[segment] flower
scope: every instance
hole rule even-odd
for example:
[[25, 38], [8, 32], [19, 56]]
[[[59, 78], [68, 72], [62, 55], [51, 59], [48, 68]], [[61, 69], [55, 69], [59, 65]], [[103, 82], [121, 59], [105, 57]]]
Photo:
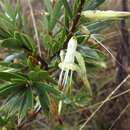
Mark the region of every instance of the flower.
[[74, 72], [77, 68], [77, 65], [74, 63], [75, 59], [77, 45], [77, 41], [75, 37], [73, 37], [69, 40], [67, 48], [67, 51], [64, 58], [63, 60], [64, 53], [63, 50], [60, 52], [61, 59], [61, 63], [59, 63], [59, 68], [61, 69], [61, 73], [60, 73], [58, 85], [59, 85], [60, 87], [61, 85], [63, 90], [65, 86], [66, 86], [69, 75], [70, 72], [70, 84], [72, 80], [73, 70]]
[[[59, 68], [61, 69], [61, 73], [60, 73], [58, 85], [59, 85], [59, 89], [64, 91], [66, 95], [67, 94], [71, 94], [71, 87], [73, 71], [76, 71], [77, 73], [80, 77], [90, 94], [91, 96], [92, 94], [91, 88], [89, 82], [87, 78], [86, 69], [84, 59], [81, 53], [80, 55], [80, 52], [76, 51], [77, 47], [77, 41], [75, 37], [73, 37], [69, 40], [67, 48], [67, 51], [65, 55], [63, 50], [61, 50], [60, 55], [61, 59], [61, 63], [59, 63]], [[62, 109], [63, 103], [62, 99], [60, 102], [59, 100], [58, 109], [58, 113], [60, 114]], [[69, 78], [69, 83], [70, 83], [68, 87], [64, 87], [68, 84], [68, 80]], [[76, 63], [75, 64], [75, 59], [78, 62]]]

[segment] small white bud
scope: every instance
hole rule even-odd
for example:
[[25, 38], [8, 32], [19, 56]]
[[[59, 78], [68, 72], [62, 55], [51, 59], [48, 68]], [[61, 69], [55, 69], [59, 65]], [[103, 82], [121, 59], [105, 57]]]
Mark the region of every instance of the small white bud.
[[64, 61], [65, 64], [73, 64], [74, 62], [75, 54], [77, 46], [77, 40], [73, 37], [69, 40], [67, 50]]

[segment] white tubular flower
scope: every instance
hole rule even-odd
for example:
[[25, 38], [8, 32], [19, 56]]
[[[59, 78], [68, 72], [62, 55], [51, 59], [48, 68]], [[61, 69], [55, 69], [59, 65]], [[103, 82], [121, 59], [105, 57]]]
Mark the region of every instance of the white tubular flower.
[[59, 76], [59, 81], [58, 85], [63, 87], [64, 88], [66, 86], [69, 75], [70, 72], [70, 81], [72, 80], [73, 70], [74, 72], [77, 68], [77, 65], [74, 63], [76, 51], [77, 45], [77, 41], [73, 36], [69, 41], [68, 43], [67, 52], [66, 52], [64, 60], [63, 59], [64, 52], [62, 50], [60, 56], [62, 56], [61, 59], [61, 63], [59, 63], [59, 68], [61, 69], [60, 78]]
[[[61, 63], [59, 63], [59, 67], [61, 70], [60, 77], [59, 75], [59, 80], [58, 84], [60, 88], [61, 89], [67, 94], [69, 92], [71, 93], [71, 89], [70, 91], [68, 91], [70, 86], [71, 86], [73, 71], [76, 71], [78, 75], [79, 75], [87, 89], [90, 93], [91, 96], [92, 94], [91, 90], [90, 85], [87, 78], [86, 69], [84, 60], [82, 56], [79, 52], [76, 51], [77, 45], [77, 40], [73, 37], [69, 40], [68, 44], [67, 51], [64, 57], [64, 52], [62, 49], [60, 55], [61, 59]], [[60, 114], [62, 109], [63, 101], [60, 101], [58, 107], [58, 113]], [[69, 80], [69, 86], [65, 88], [65, 87], [67, 84], [68, 78]], [[75, 63], [75, 58], [77, 62], [77, 64], [75, 64]]]

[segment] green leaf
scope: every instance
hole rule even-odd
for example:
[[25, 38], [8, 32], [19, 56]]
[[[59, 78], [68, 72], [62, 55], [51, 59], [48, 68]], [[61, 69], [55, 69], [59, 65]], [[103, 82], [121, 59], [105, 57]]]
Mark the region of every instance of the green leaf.
[[77, 12], [77, 10], [80, 4], [80, 1], [78, 0], [74, 0], [73, 3], [74, 1], [73, 6], [73, 15], [74, 17]]
[[85, 7], [85, 10], [92, 10], [96, 8], [104, 2], [106, 1], [104, 0], [87, 0]]
[[43, 38], [44, 44], [43, 45], [46, 49], [50, 49], [52, 45], [51, 46], [52, 42], [52, 38], [48, 35], [45, 34], [42, 38]]
[[86, 46], [78, 46], [81, 48], [79, 50], [82, 55], [84, 56], [85, 60], [85, 61], [87, 64], [85, 65], [87, 65], [95, 66], [95, 70], [97, 66], [98, 67], [106, 68], [105, 59], [106, 61], [106, 56], [100, 51], [96, 49], [90, 48]]
[[58, 90], [57, 86], [53, 85], [50, 85], [46, 83], [38, 83], [38, 82], [33, 86], [35, 86], [36, 90], [39, 85], [40, 89], [44, 89], [42, 90], [48, 93], [46, 94], [51, 94], [52, 95], [58, 100], [65, 98], [64, 97], [63, 93], [62, 92]]
[[[1, 27], [0, 28], [0, 38], [3, 39], [9, 38], [10, 36], [11, 35], [7, 32]], [[2, 41], [3, 40], [1, 40], [1, 41]]]
[[33, 53], [35, 53], [36, 49], [36, 45], [35, 44], [29, 36], [23, 33], [18, 32], [14, 32], [16, 33], [14, 34], [16, 39], [17, 39], [23, 44], [23, 48], [24, 46], [25, 48]]
[[73, 98], [75, 102], [75, 104], [76, 106], [85, 107], [86, 105], [90, 105], [92, 100], [92, 98], [88, 95], [90, 94], [85, 93], [87, 92], [83, 90], [85, 89], [83, 88], [79, 90], [78, 93], [77, 92]]
[[13, 94], [10, 96], [9, 97], [2, 106], [0, 110], [5, 111], [7, 114], [8, 118], [12, 116], [16, 115], [19, 109], [21, 101], [23, 97], [24, 92], [23, 91], [19, 91], [21, 92]]
[[92, 34], [90, 38], [94, 39], [98, 44], [100, 44], [106, 39], [100, 34]]
[[62, 0], [63, 3], [66, 11], [69, 17], [72, 18], [72, 12], [70, 8], [69, 3], [68, 4], [67, 0]]
[[81, 45], [77, 46], [79, 47], [80, 54], [81, 52], [83, 56], [89, 58], [96, 60], [100, 60], [100, 57], [97, 52], [96, 49], [93, 49], [86, 46]]
[[25, 92], [24, 93], [23, 100], [21, 102], [19, 111], [18, 116], [19, 120], [18, 118], [18, 124], [22, 123], [21, 122], [26, 116], [29, 110], [31, 110], [33, 106], [33, 98], [32, 89], [31, 88], [27, 88]]
[[14, 21], [16, 25], [19, 29], [23, 29], [24, 27], [27, 28], [24, 26], [24, 22], [23, 18], [24, 20], [22, 13], [22, 5], [20, 1], [21, 0], [16, 0], [17, 2], [16, 3], [15, 16], [15, 21]]
[[26, 116], [28, 111], [32, 109], [33, 103], [33, 99], [32, 92], [31, 88], [24, 88], [26, 89], [17, 92], [17, 94], [14, 90], [15, 94], [12, 94], [5, 102], [1, 108], [1, 110], [6, 112], [8, 115], [8, 117], [10, 117], [18, 114], [19, 120], [19, 124], [25, 116]]
[[59, 96], [63, 94], [56, 88], [56, 86], [45, 84], [40, 83], [40, 87], [41, 85], [45, 90], [46, 91], [48, 92], [46, 93], [51, 93], [55, 95], [53, 96], [58, 96], [59, 94]]
[[7, 21], [4, 17], [3, 19], [0, 15], [0, 26], [1, 24], [0, 29], [0, 35], [4, 37], [5, 38], [9, 38], [7, 37], [12, 36], [13, 31], [15, 30], [14, 26], [9, 22], [11, 21]]
[[[96, 70], [96, 67], [104, 68], [106, 68], [106, 64], [105, 61], [98, 61], [90, 59], [87, 58], [86, 60], [87, 66], [88, 64], [92, 66], [93, 68], [94, 66]], [[98, 69], [99, 69], [100, 68], [98, 68]]]
[[100, 21], [102, 22], [98, 22], [87, 25], [87, 29], [92, 33], [90, 34], [95, 33], [97, 33], [102, 30], [108, 27], [110, 27], [111, 22], [109, 21], [110, 22], [104, 21]]
[[4, 1], [4, 3], [1, 2], [3, 12], [5, 12], [5, 14], [10, 21], [11, 21], [15, 20], [16, 16], [15, 18], [15, 12], [13, 6], [12, 6], [10, 1]]
[[21, 42], [15, 38], [9, 38], [4, 40], [3, 40], [1, 44], [2, 47], [10, 49], [15, 49], [13, 50], [18, 49], [20, 50], [22, 48], [23, 48], [22, 42]]
[[31, 53], [35, 53], [36, 47], [35, 43], [33, 43], [32, 39], [27, 35], [22, 33], [16, 32], [15, 33], [15, 38], [9, 38], [1, 41], [1, 46], [6, 48], [13, 49], [20, 49], [18, 50], [23, 49], [28, 49], [26, 50], [33, 52]]
[[0, 126], [5, 126], [7, 124], [8, 120], [4, 117], [0, 116]]
[[79, 70], [77, 71], [85, 86], [89, 92], [89, 93], [92, 97], [92, 92], [90, 84], [87, 77], [87, 73], [84, 59], [80, 53], [78, 52], [76, 52], [76, 59], [79, 65]]
[[52, 9], [51, 5], [51, 1], [49, 0], [43, 0], [44, 7], [47, 12], [51, 13]]
[[54, 27], [59, 18], [61, 13], [62, 1], [63, 0], [57, 0], [55, 4], [54, 8], [51, 15], [50, 25], [49, 28], [50, 26], [50, 30], [51, 32]]
[[57, 86], [52, 86], [47, 84], [39, 83], [38, 83], [34, 86], [36, 86], [36, 89], [39, 96], [40, 103], [44, 112], [48, 115], [49, 109], [49, 101], [48, 96], [51, 95], [52, 95], [56, 98], [54, 99], [60, 100], [64, 98], [63, 94], [55, 87]]
[[43, 14], [43, 18], [41, 19], [43, 19], [41, 23], [43, 30], [43, 32], [48, 32], [49, 28], [49, 21], [48, 16], [44, 15]]
[[41, 81], [49, 79], [49, 75], [47, 71], [40, 70], [38, 71], [31, 71], [29, 72], [29, 76], [30, 80], [35, 81]]
[[0, 80], [9, 81], [11, 81], [13, 79], [21, 79], [26, 80], [26, 78], [18, 74], [16, 74], [8, 72], [0, 72]]
[[0, 72], [13, 72], [11, 73], [15, 72], [14, 73], [18, 71], [17, 69], [10, 67], [9, 67], [7, 63], [0, 63]]
[[[65, 26], [62, 32], [63, 32], [62, 35], [62, 37], [65, 37], [65, 35], [67, 35], [69, 31], [69, 17], [67, 13], [67, 11], [65, 11], [64, 16], [64, 24]], [[63, 38], [63, 39], [64, 39], [65, 38]]]
[[5, 96], [13, 92], [17, 91], [21, 89], [20, 86], [19, 86], [16, 84], [10, 84], [6, 85], [0, 86], [0, 96]]
[[38, 95], [40, 102], [41, 106], [46, 115], [48, 115], [49, 111], [49, 103], [48, 94], [43, 86], [38, 85], [36, 88], [37, 92], [39, 96]]
[[18, 78], [13, 78], [15, 79], [11, 79], [12, 84], [13, 83], [17, 83], [15, 84], [20, 85], [27, 84], [27, 80], [26, 79]]

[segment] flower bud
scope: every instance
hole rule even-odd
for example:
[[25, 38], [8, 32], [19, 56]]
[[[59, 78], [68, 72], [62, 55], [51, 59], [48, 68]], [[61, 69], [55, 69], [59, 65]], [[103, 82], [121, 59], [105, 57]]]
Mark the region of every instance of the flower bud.
[[84, 20], [86, 19], [86, 20], [94, 22], [97, 21], [112, 20], [124, 17], [129, 17], [130, 16], [130, 12], [116, 11], [109, 10], [107, 11], [93, 10], [88, 10], [86, 11], [82, 11], [81, 15]]
[[74, 59], [77, 46], [77, 40], [73, 37], [69, 40], [67, 50], [64, 61], [65, 65], [66, 63], [73, 64], [74, 63]]

